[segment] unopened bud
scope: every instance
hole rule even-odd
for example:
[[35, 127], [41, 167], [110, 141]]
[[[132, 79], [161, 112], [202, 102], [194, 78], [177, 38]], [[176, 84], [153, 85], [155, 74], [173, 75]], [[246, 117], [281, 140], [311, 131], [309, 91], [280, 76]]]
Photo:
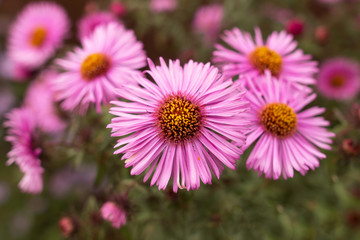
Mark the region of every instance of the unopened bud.
[[291, 20], [286, 24], [286, 28], [287, 32], [291, 34], [296, 37], [297, 36], [301, 35], [303, 32], [305, 27], [305, 23], [300, 19], [296, 19], [296, 18]]
[[77, 224], [75, 220], [73, 218], [69, 217], [63, 217], [59, 220], [58, 225], [60, 230], [63, 237], [67, 238], [71, 236], [76, 232], [77, 228]]

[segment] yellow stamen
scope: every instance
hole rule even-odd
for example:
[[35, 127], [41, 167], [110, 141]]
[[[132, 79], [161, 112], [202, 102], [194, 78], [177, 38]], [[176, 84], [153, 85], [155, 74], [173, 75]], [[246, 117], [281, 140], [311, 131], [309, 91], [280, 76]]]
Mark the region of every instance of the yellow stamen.
[[82, 77], [86, 80], [91, 80], [102, 75], [106, 74], [109, 69], [111, 66], [111, 62], [109, 58], [105, 55], [101, 53], [96, 53], [89, 55], [83, 62], [81, 66], [81, 71]]
[[31, 37], [30, 41], [33, 46], [37, 47], [41, 47], [43, 44], [45, 40], [47, 32], [45, 28], [43, 27], [37, 27], [33, 32], [31, 36]]
[[267, 69], [270, 70], [271, 74], [274, 76], [278, 76], [280, 73], [282, 69], [282, 59], [280, 55], [274, 51], [270, 50], [268, 47], [264, 46], [260, 47], [257, 47], [249, 56], [250, 63], [262, 73]]

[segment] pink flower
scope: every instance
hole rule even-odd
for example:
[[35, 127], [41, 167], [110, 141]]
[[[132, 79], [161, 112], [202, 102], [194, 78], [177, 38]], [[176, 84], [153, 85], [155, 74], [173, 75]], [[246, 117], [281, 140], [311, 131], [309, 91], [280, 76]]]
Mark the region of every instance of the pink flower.
[[180, 67], [180, 60], [169, 61], [169, 67], [161, 57], [159, 66], [155, 66], [152, 61], [148, 60], [150, 68], [147, 72], [154, 82], [141, 76], [136, 76], [137, 86], [122, 86], [117, 92], [118, 96], [130, 102], [116, 101], [111, 102], [116, 106], [110, 109], [110, 113], [116, 116], [108, 126], [112, 131], [112, 137], [121, 137], [115, 147], [121, 147], [114, 154], [124, 154], [121, 159], [125, 159], [126, 167], [133, 167], [130, 174], [138, 175], [147, 170], [144, 181], [152, 176], [151, 185], [157, 184], [160, 189], [165, 189], [171, 177], [173, 178], [173, 191], [177, 192], [178, 188], [198, 189], [201, 181], [206, 184], [211, 184], [212, 174], [219, 178], [224, 165], [235, 170], [235, 160], [239, 159], [241, 152], [240, 147], [245, 144], [244, 130], [246, 123], [243, 118], [243, 113], [247, 108], [247, 102], [243, 100], [244, 93], [237, 84], [233, 85], [231, 79], [224, 80], [218, 70], [209, 64], [197, 63], [191, 60], [184, 67]]
[[296, 37], [297, 36], [301, 35], [303, 33], [305, 26], [305, 22], [300, 19], [298, 19], [294, 18], [287, 22], [286, 27], [287, 32], [291, 34]]
[[212, 4], [214, 5], [204, 6], [198, 9], [195, 15], [193, 22], [193, 27], [194, 31], [198, 33], [203, 35], [207, 43], [211, 44], [216, 41], [217, 38], [221, 27], [221, 23], [223, 18], [223, 6], [219, 4]]
[[100, 211], [101, 211], [101, 215], [103, 219], [108, 221], [111, 222], [112, 226], [115, 228], [120, 228], [120, 227], [125, 225], [126, 223], [126, 212], [116, 204], [113, 202], [107, 201], [109, 202], [104, 203]]
[[107, 25], [108, 23], [115, 22], [119, 22], [116, 18], [112, 13], [108, 12], [95, 12], [90, 14], [89, 14], [80, 19], [77, 26], [78, 26], [78, 35], [79, 39], [84, 39], [82, 38], [88, 37], [93, 33], [96, 28], [97, 27], [101, 25]]
[[32, 3], [26, 6], [24, 10], [19, 14], [10, 29], [8, 45], [8, 53], [11, 59], [17, 63], [30, 68], [36, 68], [45, 63], [48, 59], [54, 55], [56, 49], [60, 47], [65, 37], [69, 30], [69, 20], [65, 11], [62, 7], [57, 4], [49, 2], [43, 2], [39, 3]]
[[151, 0], [150, 5], [150, 9], [154, 12], [167, 12], [175, 10], [177, 8], [178, 4], [177, 0]]
[[296, 89], [288, 83], [272, 79], [269, 72], [265, 76], [261, 77], [255, 81], [248, 81], [249, 89], [247, 96], [251, 104], [251, 109], [247, 114], [247, 118], [250, 122], [246, 145], [244, 149], [250, 146], [256, 141], [255, 145], [247, 160], [247, 168], [256, 170], [260, 176], [263, 172], [266, 178], [278, 179], [282, 173], [285, 179], [293, 177], [294, 169], [304, 175], [310, 169], [314, 170], [319, 164], [319, 160], [327, 157], [317, 149], [329, 149], [332, 142], [331, 138], [334, 134], [326, 130], [325, 126], [329, 126], [329, 122], [318, 116], [326, 110], [324, 108], [314, 107], [304, 110], [301, 109], [315, 99], [316, 95], [314, 93], [310, 94]]
[[301, 49], [296, 50], [297, 43], [293, 40], [293, 36], [288, 34], [284, 31], [272, 33], [264, 43], [259, 29], [255, 28], [255, 43], [249, 33], [243, 32], [235, 27], [232, 31], [226, 31], [223, 39], [231, 48], [230, 50], [219, 44], [216, 44], [216, 50], [214, 53], [213, 61], [221, 65], [225, 75], [232, 77], [238, 75], [245, 75], [251, 78], [264, 74], [265, 70], [269, 70], [273, 76], [292, 82], [300, 84], [312, 84], [316, 82], [313, 76], [317, 71], [317, 63], [311, 60], [311, 55], [304, 55]]
[[7, 115], [8, 120], [4, 124], [4, 126], [9, 128], [8, 132], [8, 136], [4, 139], [12, 144], [12, 149], [8, 154], [9, 160], [7, 161], [7, 165], [14, 163], [18, 165], [21, 171], [25, 174], [19, 185], [20, 189], [25, 192], [32, 193], [38, 193], [42, 191], [42, 175], [43, 171], [39, 157], [42, 150], [36, 144], [36, 121], [33, 112], [26, 108], [19, 108], [12, 111]]
[[57, 77], [57, 73], [51, 70], [47, 70], [40, 75], [38, 79], [32, 83], [28, 89], [24, 100], [25, 104], [29, 109], [33, 111], [34, 116], [40, 129], [46, 132], [53, 133], [61, 132], [66, 126], [65, 122], [59, 117], [55, 104], [55, 97], [51, 82]]
[[355, 62], [345, 58], [335, 58], [328, 60], [321, 66], [318, 78], [317, 84], [317, 88], [320, 93], [325, 96], [331, 99], [342, 100], [348, 100], [352, 99], [359, 93], [360, 83], [360, 73], [358, 64]]
[[119, 17], [123, 17], [126, 13], [126, 7], [124, 3], [120, 2], [112, 2], [110, 6], [110, 9], [113, 14]]
[[77, 110], [81, 113], [86, 112], [90, 105], [95, 105], [98, 112], [101, 112], [101, 105], [106, 104], [115, 99], [115, 89], [124, 84], [130, 84], [133, 80], [132, 75], [141, 74], [137, 69], [144, 67], [146, 64], [146, 56], [141, 42], [137, 41], [134, 32], [127, 30], [121, 25], [114, 23], [99, 26], [90, 37], [82, 39], [82, 48], [76, 48], [74, 52], [70, 52], [65, 59], [58, 59], [57, 63], [66, 71], [58, 76], [54, 81], [54, 89], [57, 93], [56, 98], [59, 101], [63, 101], [61, 105], [64, 110], [72, 111]]

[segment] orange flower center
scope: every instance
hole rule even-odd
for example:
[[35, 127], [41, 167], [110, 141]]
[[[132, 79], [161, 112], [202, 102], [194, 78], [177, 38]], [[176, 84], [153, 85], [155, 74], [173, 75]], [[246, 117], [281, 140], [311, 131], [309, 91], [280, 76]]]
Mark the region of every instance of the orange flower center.
[[47, 32], [45, 28], [43, 27], [37, 27], [33, 32], [30, 40], [31, 44], [35, 47], [41, 47], [43, 44], [45, 40]]
[[336, 76], [332, 78], [330, 82], [331, 86], [332, 86], [336, 88], [341, 87], [343, 86], [345, 81], [344, 77], [340, 76]]
[[106, 74], [109, 69], [111, 66], [111, 62], [109, 58], [105, 55], [101, 53], [95, 53], [90, 55], [83, 61], [83, 62], [81, 66], [81, 73], [83, 78], [87, 80], [93, 80], [93, 79], [102, 75]]
[[285, 137], [290, 135], [296, 131], [297, 123], [297, 117], [293, 109], [286, 104], [282, 103], [273, 103], [266, 105], [264, 109], [260, 113], [260, 120], [264, 128], [269, 132], [279, 137]]
[[173, 95], [166, 99], [161, 105], [157, 111], [156, 115], [158, 122], [158, 124], [164, 137], [168, 140], [177, 143], [191, 138], [197, 135], [200, 129], [201, 123], [203, 118], [199, 106], [182, 96], [178, 95]]
[[264, 46], [260, 47], [257, 47], [251, 54], [250, 52], [249, 59], [251, 64], [263, 74], [266, 69], [270, 70], [271, 74], [274, 76], [278, 76], [280, 73], [282, 69], [282, 60], [281, 56], [274, 51], [270, 50], [268, 47]]

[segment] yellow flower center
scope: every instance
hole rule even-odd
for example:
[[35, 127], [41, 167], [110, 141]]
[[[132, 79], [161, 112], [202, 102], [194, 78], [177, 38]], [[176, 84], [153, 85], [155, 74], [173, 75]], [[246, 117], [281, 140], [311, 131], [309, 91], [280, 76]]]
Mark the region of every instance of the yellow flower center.
[[158, 121], [158, 124], [164, 137], [168, 140], [177, 143], [191, 138], [197, 135], [200, 129], [203, 117], [200, 110], [200, 107], [191, 101], [182, 96], [178, 95], [173, 95], [166, 99], [160, 106], [156, 113], [156, 117]]
[[45, 28], [43, 27], [37, 27], [33, 32], [31, 36], [30, 42], [34, 47], [38, 47], [42, 46], [45, 40], [47, 32]]
[[81, 73], [83, 78], [87, 80], [93, 80], [93, 79], [102, 75], [106, 74], [109, 69], [111, 66], [111, 62], [109, 58], [105, 55], [101, 53], [95, 53], [90, 55], [83, 61], [83, 62], [81, 66]]
[[278, 76], [280, 73], [282, 69], [282, 60], [281, 56], [274, 51], [270, 50], [268, 47], [264, 46], [260, 47], [257, 47], [251, 54], [250, 52], [249, 59], [251, 64], [263, 74], [266, 69], [270, 70], [271, 74], [274, 76]]
[[264, 109], [260, 113], [260, 120], [264, 128], [269, 132], [279, 137], [285, 137], [292, 134], [296, 131], [297, 123], [297, 117], [293, 109], [286, 104], [282, 103], [273, 103], [266, 105]]
[[344, 77], [340, 76], [336, 76], [332, 78], [330, 82], [331, 86], [332, 86], [336, 88], [341, 87], [343, 86], [345, 81]]

